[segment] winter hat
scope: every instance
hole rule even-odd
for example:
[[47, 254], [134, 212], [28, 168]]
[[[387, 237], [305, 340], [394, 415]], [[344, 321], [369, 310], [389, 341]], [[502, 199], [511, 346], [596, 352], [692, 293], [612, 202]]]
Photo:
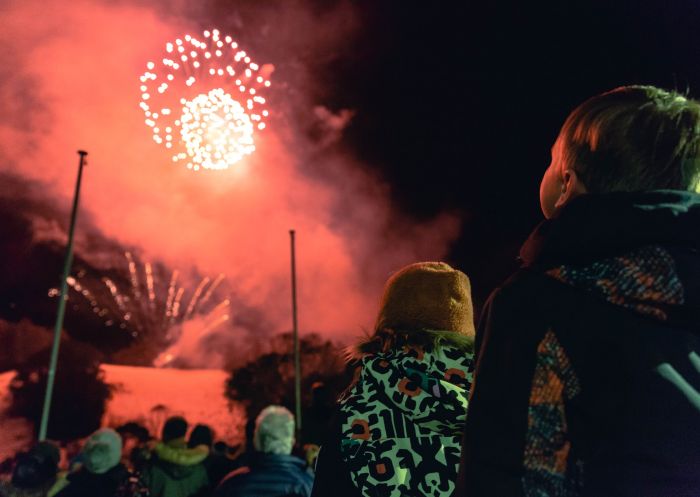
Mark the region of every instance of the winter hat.
[[185, 418], [178, 416], [174, 416], [167, 419], [162, 430], [162, 439], [163, 443], [167, 443], [185, 437], [188, 427], [188, 423]]
[[119, 464], [121, 458], [122, 446], [122, 440], [119, 434], [111, 428], [103, 428], [92, 434], [85, 444], [82, 451], [83, 455], [85, 468], [90, 472], [96, 474], [103, 474]]
[[442, 262], [421, 262], [406, 266], [396, 273], [387, 281], [381, 303], [375, 331], [388, 329], [395, 330], [434, 330], [451, 331], [472, 337], [475, 333], [470, 281], [465, 274]]
[[41, 445], [33, 448], [28, 452], [21, 453], [17, 455], [11, 481], [12, 485], [21, 489], [32, 489], [41, 487], [54, 481], [58, 468], [57, 464], [59, 460], [55, 456], [58, 451], [56, 447], [46, 442], [42, 442]]
[[188, 447], [191, 448], [203, 445], [211, 447], [213, 443], [213, 433], [212, 429], [208, 426], [203, 424], [197, 424], [193, 429], [189, 436], [188, 443]]

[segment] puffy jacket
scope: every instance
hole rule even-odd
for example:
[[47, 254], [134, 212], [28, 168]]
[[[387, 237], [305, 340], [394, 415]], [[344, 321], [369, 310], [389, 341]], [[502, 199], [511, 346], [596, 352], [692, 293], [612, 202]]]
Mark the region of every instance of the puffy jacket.
[[206, 489], [209, 484], [207, 473], [203, 463], [208, 454], [208, 449], [199, 447], [191, 449], [187, 448], [184, 440], [177, 439], [166, 444], [157, 445], [151, 460], [144, 469], [142, 477], [149, 489], [152, 497], [188, 497], [196, 495]]
[[540, 225], [522, 248], [523, 269], [490, 296], [477, 332], [477, 366], [465, 432], [460, 491], [454, 495], [485, 496], [687, 497], [700, 495], [700, 260], [700, 196], [688, 192], [654, 191], [650, 192], [583, 195], [564, 208], [559, 216]]
[[250, 466], [240, 468], [227, 475], [214, 493], [214, 497], [310, 497], [313, 480], [313, 476], [306, 468], [304, 461], [296, 457], [289, 455], [257, 454], [252, 459]]
[[321, 449], [317, 465], [317, 480], [313, 496], [416, 496], [449, 495], [454, 489], [460, 457], [460, 446], [471, 384], [472, 354], [471, 339], [458, 345], [449, 343], [452, 332], [432, 332], [425, 330], [449, 341], [433, 348], [414, 345], [399, 346], [385, 352], [365, 355], [360, 359], [356, 379], [340, 402], [333, 432]]

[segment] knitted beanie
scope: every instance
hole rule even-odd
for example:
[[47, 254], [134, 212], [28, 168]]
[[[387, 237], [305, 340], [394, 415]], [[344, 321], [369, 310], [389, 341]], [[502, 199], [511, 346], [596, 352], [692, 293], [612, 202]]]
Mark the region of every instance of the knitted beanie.
[[472, 337], [475, 333], [470, 282], [465, 274], [442, 262], [422, 262], [409, 265], [397, 272], [387, 281], [381, 303], [375, 330], [391, 329], [396, 330], [432, 330], [451, 331]]
[[104, 428], [97, 431], [91, 435], [85, 444], [82, 450], [85, 468], [90, 472], [96, 474], [103, 474], [119, 464], [121, 458], [122, 446], [122, 440], [119, 434], [115, 431], [109, 428]]

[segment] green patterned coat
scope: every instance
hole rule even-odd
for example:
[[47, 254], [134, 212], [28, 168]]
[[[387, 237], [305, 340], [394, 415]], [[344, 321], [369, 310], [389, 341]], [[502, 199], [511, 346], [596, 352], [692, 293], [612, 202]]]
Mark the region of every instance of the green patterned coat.
[[342, 457], [350, 471], [352, 481], [362, 494], [369, 497], [430, 496], [450, 495], [454, 488], [460, 457], [460, 446], [466, 414], [473, 367], [473, 354], [462, 347], [451, 344], [436, 347], [431, 351], [416, 345], [405, 346], [400, 349], [361, 357], [355, 380], [340, 402]]

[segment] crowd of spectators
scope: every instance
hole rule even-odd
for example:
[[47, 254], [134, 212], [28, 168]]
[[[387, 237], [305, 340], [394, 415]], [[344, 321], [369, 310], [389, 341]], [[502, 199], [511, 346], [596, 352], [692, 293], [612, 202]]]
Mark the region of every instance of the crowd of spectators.
[[97, 430], [84, 441], [78, 453], [68, 457], [64, 468], [61, 464], [62, 455], [58, 445], [51, 442], [40, 442], [28, 451], [17, 454], [12, 463], [11, 477], [0, 484], [0, 497], [209, 497], [281, 495], [309, 497], [313, 481], [313, 471], [304, 458], [291, 455], [295, 445], [295, 421], [290, 411], [280, 406], [269, 406], [256, 418], [252, 454], [245, 453], [242, 447], [232, 447], [222, 441], [214, 442], [214, 431], [207, 425], [197, 424], [190, 431], [187, 420], [180, 416], [174, 416], [166, 420], [159, 438], [153, 438], [145, 427], [133, 422], [114, 429], [104, 428]]

